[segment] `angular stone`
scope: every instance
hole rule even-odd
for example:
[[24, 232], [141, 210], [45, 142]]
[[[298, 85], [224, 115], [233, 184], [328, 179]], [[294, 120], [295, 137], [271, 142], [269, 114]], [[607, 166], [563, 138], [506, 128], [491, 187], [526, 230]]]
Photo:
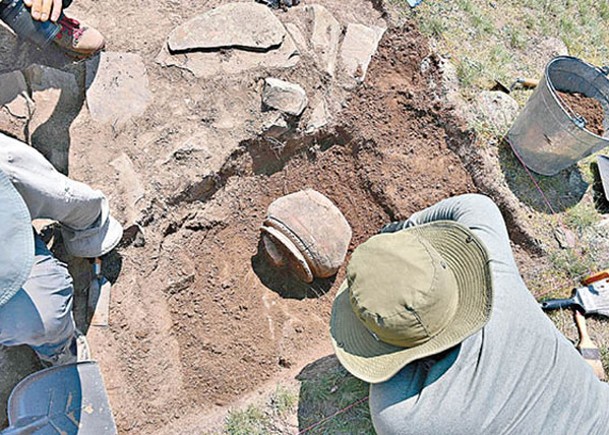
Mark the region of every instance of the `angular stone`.
[[230, 3], [218, 7], [194, 18], [173, 30], [168, 39], [168, 44], [171, 51], [178, 51], [198, 49], [244, 48], [265, 51], [282, 43], [287, 30], [267, 6], [255, 3]]
[[291, 23], [287, 23], [285, 26], [288, 32], [293, 39], [299, 49], [304, 51], [308, 49], [308, 45], [306, 40], [303, 34], [299, 28], [295, 24]]
[[263, 123], [262, 128], [262, 134], [266, 137], [279, 138], [283, 135], [290, 130], [290, 126], [285, 119], [282, 113], [273, 112], [273, 116], [267, 121]]
[[308, 103], [306, 93], [302, 87], [296, 84], [273, 78], [266, 78], [262, 96], [262, 102], [267, 106], [293, 116], [299, 116], [304, 110]]
[[379, 27], [368, 27], [360, 24], [350, 23], [347, 27], [346, 34], [341, 47], [341, 59], [344, 66], [345, 70], [349, 76], [359, 81], [363, 81], [364, 79], [370, 62], [386, 29]]
[[305, 132], [307, 133], [311, 133], [327, 125], [330, 120], [330, 116], [328, 110], [325, 100], [321, 100], [315, 107], [312, 112], [307, 125]]
[[114, 125], [122, 125], [132, 118], [139, 116], [145, 111], [152, 97], [148, 87], [148, 79], [143, 61], [139, 55], [128, 53], [104, 52], [97, 56], [86, 61], [86, 93], [87, 105], [92, 118], [97, 121]]
[[327, 72], [330, 76], [334, 76], [341, 27], [339, 23], [329, 11], [324, 7], [320, 5], [313, 5], [305, 7], [312, 24], [311, 44], [319, 59], [325, 72]]
[[18, 118], [27, 118], [30, 114], [30, 102], [27, 85], [24, 77], [21, 71], [15, 71], [0, 75], [0, 105], [6, 108], [10, 114]]
[[73, 74], [64, 71], [41, 65], [32, 65], [24, 71], [26, 79], [29, 83], [33, 100], [35, 105], [35, 109], [29, 125], [30, 136], [29, 140], [31, 144], [47, 158], [60, 172], [67, 173], [69, 150], [71, 140], [69, 130], [73, 121], [79, 113], [83, 103], [82, 93]]
[[519, 105], [513, 98], [503, 92], [497, 91], [483, 91], [478, 96], [476, 100], [477, 109], [492, 126], [500, 132], [502, 132], [511, 126], [519, 110]]
[[163, 66], [175, 66], [189, 71], [197, 78], [208, 78], [218, 76], [236, 75], [251, 70], [266, 68], [290, 68], [298, 63], [300, 56], [292, 38], [288, 34], [279, 48], [270, 50], [266, 52], [256, 52], [233, 49], [225, 53], [217, 52], [193, 52], [185, 54], [172, 55], [165, 46], [156, 58], [157, 63]]
[[27, 142], [26, 129], [28, 121], [34, 109], [34, 105], [28, 95], [27, 85], [23, 74], [19, 71], [12, 72], [0, 75], [0, 131], [2, 131], [16, 137], [21, 140]]
[[145, 192], [140, 181], [140, 179], [135, 170], [132, 161], [126, 153], [122, 153], [109, 163], [117, 171], [117, 186], [115, 186], [120, 193], [122, 201], [120, 206], [124, 211], [124, 215], [126, 223], [133, 223], [139, 221], [141, 214], [137, 203], [144, 198]]

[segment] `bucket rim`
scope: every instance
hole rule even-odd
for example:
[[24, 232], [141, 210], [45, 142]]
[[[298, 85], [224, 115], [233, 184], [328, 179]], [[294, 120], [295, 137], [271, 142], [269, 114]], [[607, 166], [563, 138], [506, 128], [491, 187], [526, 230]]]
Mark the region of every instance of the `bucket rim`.
[[577, 124], [575, 119], [572, 114], [563, 103], [563, 101], [558, 97], [556, 88], [549, 77], [551, 66], [557, 62], [567, 60], [573, 60], [589, 68], [594, 70], [607, 81], [609, 87], [609, 77], [603, 72], [602, 68], [592, 64], [574, 56], [565, 55], [561, 55], [555, 57], [548, 62], [544, 70], [544, 79], [552, 96], [560, 108], [570, 119], [576, 127], [597, 139], [607, 143], [609, 146], [609, 138], [601, 136]]

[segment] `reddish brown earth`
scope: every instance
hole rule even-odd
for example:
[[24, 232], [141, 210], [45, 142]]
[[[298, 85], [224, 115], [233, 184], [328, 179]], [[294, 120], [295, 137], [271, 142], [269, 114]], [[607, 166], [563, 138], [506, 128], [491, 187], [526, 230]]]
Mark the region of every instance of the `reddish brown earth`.
[[[171, 223], [152, 224], [153, 229], [164, 234], [155, 255], [135, 266], [129, 258], [137, 253], [137, 248], [125, 248], [123, 269], [140, 276], [132, 280], [149, 283], [142, 293], [160, 295], [156, 303], [169, 306], [167, 312], [158, 311], [159, 318], [164, 318], [167, 337], [147, 325], [138, 295], [118, 295], [112, 310], [111, 342], [118, 344], [123, 355], [115, 370], [104, 372], [121, 432], [146, 433], [185, 416], [227, 404], [278, 376], [288, 368], [310, 362], [310, 350], [328, 341], [328, 322], [333, 296], [345, 273], [342, 269], [335, 279], [317, 281], [310, 285], [299, 284], [285, 272], [273, 271], [259, 252], [259, 228], [269, 204], [280, 195], [311, 187], [328, 196], [339, 206], [354, 230], [350, 250], [377, 232], [385, 222], [406, 216], [445, 197], [475, 190], [470, 177], [448, 146], [446, 125], [455, 126], [450, 111], [443, 107], [433, 88], [439, 79], [435, 58], [429, 56], [424, 39], [412, 27], [388, 32], [368, 73], [368, 79], [349, 102], [339, 127], [309, 144], [298, 138], [280, 150], [270, 148], [269, 142], [253, 141], [236, 154], [221, 175], [221, 189], [198, 202], [175, 205], [180, 211]], [[167, 353], [158, 360], [150, 360], [150, 352], [168, 342]]]
[[576, 114], [583, 117], [586, 122], [585, 128], [595, 134], [603, 136], [604, 132], [603, 121], [605, 116], [603, 108], [600, 102], [593, 98], [589, 98], [579, 93], [568, 93], [558, 91], [557, 93], [562, 101]]

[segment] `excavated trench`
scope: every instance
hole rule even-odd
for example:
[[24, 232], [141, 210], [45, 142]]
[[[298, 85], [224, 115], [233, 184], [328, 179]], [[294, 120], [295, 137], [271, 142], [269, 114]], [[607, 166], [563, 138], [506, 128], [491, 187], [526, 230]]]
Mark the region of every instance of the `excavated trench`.
[[334, 295], [344, 276], [344, 267], [335, 277], [305, 285], [295, 280], [287, 271], [272, 270], [260, 250], [259, 229], [269, 204], [280, 196], [309, 187], [326, 195], [340, 208], [354, 231], [348, 254], [389, 221], [403, 218], [446, 197], [479, 190], [479, 162], [469, 153], [475, 139], [444, 102], [438, 58], [430, 54], [425, 40], [412, 25], [387, 31], [368, 70], [366, 81], [353, 92], [344, 109], [327, 130], [308, 136], [293, 132], [278, 138], [259, 137], [243, 142], [216, 174], [203, 176], [187, 188], [155, 203], [160, 211], [145, 223], [145, 232], [151, 236], [144, 250], [124, 249], [120, 282], [113, 296], [110, 332], [96, 336], [96, 356], [105, 368], [104, 377], [120, 433], [170, 433], [176, 422], [231, 404], [243, 396], [320, 356], [313, 350], [328, 342], [328, 323]]

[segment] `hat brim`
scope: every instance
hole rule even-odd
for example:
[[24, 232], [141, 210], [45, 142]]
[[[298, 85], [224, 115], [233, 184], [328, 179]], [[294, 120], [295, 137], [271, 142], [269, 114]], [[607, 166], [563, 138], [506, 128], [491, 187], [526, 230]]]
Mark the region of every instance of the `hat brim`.
[[330, 331], [333, 345], [338, 359], [349, 372], [358, 378], [370, 383], [378, 383], [387, 381], [410, 362], [436, 354], [455, 346], [481, 329], [487, 322], [491, 313], [493, 294], [492, 281], [487, 252], [481, 241], [467, 228], [455, 222], [449, 221], [438, 221], [406, 229], [401, 231], [413, 231], [430, 243], [448, 264], [455, 277], [459, 294], [459, 299], [456, 312], [452, 320], [444, 330], [422, 345], [410, 348], [397, 347], [380, 341], [369, 331], [355, 314], [351, 305], [347, 282], [343, 282], [334, 301], [331, 318]]

